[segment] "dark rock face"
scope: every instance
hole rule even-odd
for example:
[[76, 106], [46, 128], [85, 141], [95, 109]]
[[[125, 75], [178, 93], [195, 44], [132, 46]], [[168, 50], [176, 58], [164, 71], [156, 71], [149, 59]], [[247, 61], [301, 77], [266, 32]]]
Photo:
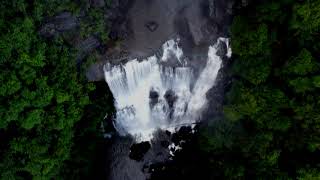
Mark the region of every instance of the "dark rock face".
[[248, 6], [249, 2], [249, 0], [242, 0], [241, 2], [241, 6], [244, 7]]
[[44, 36], [45, 37], [51, 37], [63, 32], [72, 30], [79, 26], [79, 22], [75, 16], [74, 16], [69, 12], [63, 12], [53, 17], [48, 19], [48, 20], [40, 29], [40, 35]]
[[86, 76], [89, 82], [90, 81], [100, 81], [104, 79], [104, 74], [103, 69], [104, 63], [100, 62], [98, 63], [93, 64], [87, 69]]
[[122, 40], [127, 39], [131, 37], [133, 33], [130, 26], [130, 22], [128, 21], [126, 21], [122, 23], [114, 23], [112, 26], [111, 31], [109, 35], [110, 39], [117, 41], [118, 40]]
[[175, 93], [175, 92], [171, 90], [167, 90], [164, 96], [164, 97], [166, 101], [169, 106], [169, 118], [171, 119], [173, 115], [174, 111], [174, 107], [173, 109], [174, 104], [178, 98]]
[[151, 146], [149, 142], [142, 142], [138, 144], [133, 144], [130, 149], [130, 153], [129, 156], [130, 158], [135, 160], [137, 161], [141, 161], [145, 153], [147, 153]]
[[148, 27], [149, 31], [154, 32], [158, 27], [159, 26], [158, 23], [157, 23], [154, 21], [149, 21], [151, 22], [147, 22], [145, 25], [147, 29]]
[[[112, 27], [110, 35], [111, 39], [121, 39], [120, 49], [127, 51], [128, 58], [143, 58], [154, 54], [161, 46], [167, 40], [178, 36], [183, 39], [187, 39], [190, 46], [200, 46], [206, 44], [212, 44], [218, 36], [226, 36], [228, 32], [227, 33], [226, 27], [230, 24], [231, 20], [233, 4], [233, 0], [168, 0], [134, 1], [126, 2], [129, 0], [116, 0], [109, 11], [108, 9], [106, 17], [114, 21], [110, 27]], [[121, 8], [122, 4], [127, 7], [126, 11]], [[128, 12], [124, 16], [123, 12]]]
[[109, 171], [107, 175], [109, 177], [106, 179], [117, 180], [133, 179], [138, 180], [145, 180], [145, 174], [141, 171], [142, 167], [141, 162], [139, 162], [130, 158], [129, 159], [130, 149], [131, 144], [132, 146], [133, 140], [129, 138], [119, 137], [114, 137], [114, 141], [110, 146], [106, 153], [108, 155], [107, 162], [110, 165], [107, 168]]
[[86, 39], [80, 42], [76, 47], [78, 49], [77, 60], [78, 63], [82, 62], [82, 61], [84, 58], [86, 56], [95, 49], [99, 47], [101, 44], [98, 38], [94, 37], [95, 36], [91, 36]]
[[221, 30], [222, 31], [226, 31], [227, 27], [231, 24], [233, 9], [235, 2], [234, 0], [208, 0], [209, 12], [209, 16], [210, 20], [217, 24], [217, 25]]
[[150, 100], [150, 105], [151, 109], [157, 102], [158, 104], [159, 93], [158, 92], [154, 90], [150, 90], [149, 96]]
[[161, 145], [165, 148], [168, 148], [169, 144], [170, 144], [169, 141], [161, 141]]
[[191, 127], [185, 126], [184, 126], [180, 128], [178, 132], [173, 134], [172, 138], [172, 142], [173, 142], [177, 145], [179, 145], [181, 141], [189, 139], [191, 139], [193, 135]]
[[81, 42], [80, 43], [77, 47], [77, 49], [81, 52], [86, 53], [90, 52], [94, 49], [100, 46], [100, 40], [93, 36], [91, 36], [89, 37], [83, 41]]
[[176, 96], [174, 91], [170, 90], [168, 90], [168, 92], [167, 90], [164, 96], [164, 97], [166, 100], [170, 108], [172, 108], [174, 104], [177, 99], [177, 96]]
[[[224, 37], [228, 36], [228, 27], [231, 22], [233, 10], [235, 6], [235, 0], [155, 0], [149, 1], [139, 0], [135, 1], [125, 0], [115, 0], [110, 5], [105, 12], [105, 18], [110, 28], [109, 38], [118, 43], [117, 46], [109, 49], [103, 57], [105, 62], [107, 61], [118, 64], [125, 61], [136, 58], [141, 59], [156, 54], [164, 43], [168, 40], [178, 37], [181, 41], [181, 45], [186, 57], [192, 61], [193, 57], [187, 56], [201, 51], [204, 60], [206, 60], [207, 53], [198, 49], [211, 45], [216, 41], [217, 37]], [[100, 72], [89, 73], [91, 74], [100, 74], [95, 77], [103, 77], [103, 69], [91, 68], [88, 70], [100, 70]], [[199, 55], [196, 62], [199, 67]], [[103, 79], [94, 79], [98, 81]]]
[[105, 1], [103, 0], [90, 0], [90, 2], [91, 6], [99, 8], [105, 6]]
[[158, 99], [159, 95], [158, 92], [157, 92], [153, 90], [151, 90], [150, 93], [149, 98], [152, 99]]
[[227, 45], [224, 43], [219, 43], [218, 46], [217, 55], [221, 57], [224, 57], [227, 53]]
[[127, 12], [129, 10], [131, 5], [133, 1], [125, 0], [113, 0], [109, 7], [107, 9], [105, 13], [105, 18], [109, 21], [110, 33], [109, 37], [113, 40], [120, 40], [127, 39], [132, 36], [132, 32], [131, 28], [130, 21], [128, 21]]

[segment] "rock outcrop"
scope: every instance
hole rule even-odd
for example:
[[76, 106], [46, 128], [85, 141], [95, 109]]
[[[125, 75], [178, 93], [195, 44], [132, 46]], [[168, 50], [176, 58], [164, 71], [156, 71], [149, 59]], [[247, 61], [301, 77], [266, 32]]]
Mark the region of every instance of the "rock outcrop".
[[[105, 46], [102, 46], [98, 36], [96, 34], [88, 35], [87, 38], [81, 38], [79, 34], [69, 40], [79, 51], [78, 58], [78, 62], [85, 57], [95, 49], [102, 47], [100, 53], [100, 57], [104, 57], [102, 61], [90, 67], [87, 74], [87, 78], [92, 81], [96, 81], [103, 80], [103, 62], [110, 61], [118, 63], [123, 60], [146, 57], [155, 54], [161, 47], [163, 43], [169, 39], [178, 37], [181, 39], [185, 52], [193, 52], [193, 50], [204, 45], [213, 44], [217, 37], [222, 36], [227, 36], [228, 32], [228, 27], [231, 22], [233, 10], [235, 6], [235, 0], [157, 0], [147, 1], [113, 0], [110, 4], [103, 0], [89, 0], [82, 9], [79, 15], [76, 16], [69, 12], [62, 12], [52, 17], [45, 20], [39, 31], [41, 35], [48, 38], [63, 34], [65, 32], [77, 33], [82, 19], [86, 17], [85, 9], [92, 8], [98, 8], [103, 9], [106, 26], [110, 27], [109, 36], [112, 42]], [[241, 0], [240, 6], [244, 6], [248, 5], [249, 0]]]
[[105, 1], [103, 0], [90, 0], [90, 3], [92, 7], [100, 8], [105, 6]]
[[42, 25], [39, 32], [41, 36], [47, 37], [52, 37], [64, 32], [68, 31], [73, 30], [79, 26], [79, 22], [77, 18], [78, 17], [73, 16], [70, 12], [63, 12], [51, 18], [48, 18], [46, 22], [45, 22], [43, 26]]
[[83, 58], [83, 56], [84, 56], [91, 52], [95, 49], [101, 45], [101, 44], [98, 38], [94, 37], [95, 36], [91, 36], [82, 41], [77, 45], [76, 46], [77, 50], [78, 48], [78, 54], [79, 54], [78, 58]]

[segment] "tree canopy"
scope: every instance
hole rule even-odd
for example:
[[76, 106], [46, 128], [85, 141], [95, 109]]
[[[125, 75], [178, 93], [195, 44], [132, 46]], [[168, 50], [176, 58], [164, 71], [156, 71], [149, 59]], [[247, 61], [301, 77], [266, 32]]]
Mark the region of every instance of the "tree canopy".
[[[202, 145], [210, 157], [236, 153], [243, 162], [231, 164], [212, 159], [212, 164], [222, 163], [220, 170], [225, 173], [221, 176], [228, 179], [237, 178], [271, 179], [319, 179], [320, 165], [320, 113], [319, 108], [320, 98], [319, 80], [320, 66], [319, 39], [320, 28], [319, 19], [320, 15], [319, 0], [298, 1], [283, 0], [281, 1], [265, 1], [253, 3], [248, 7], [244, 9], [234, 18], [231, 30], [232, 49], [234, 54], [232, 68], [233, 84], [227, 96], [224, 108], [225, 121], [230, 121], [233, 134], [241, 129], [242, 133], [232, 138], [232, 146], [224, 146], [222, 151], [211, 145], [221, 141], [216, 141], [217, 135], [213, 133], [205, 133], [206, 140]], [[229, 159], [228, 163], [235, 162]], [[217, 127], [210, 127], [209, 130]]]
[[[89, 116], [84, 116], [84, 112], [91, 106], [90, 93], [95, 90], [95, 84], [86, 82], [83, 76], [76, 70], [75, 50], [59, 36], [52, 39], [45, 39], [39, 36], [38, 29], [43, 17], [52, 15], [60, 11], [62, 7], [71, 10], [76, 5], [71, 1], [33, 1], [15, 0], [13, 1], [0, 1], [0, 65], [1, 69], [0, 76], [0, 168], [0, 179], [48, 179], [64, 177], [61, 173], [66, 161], [77, 157], [74, 152], [75, 138], [81, 139], [81, 135], [78, 131], [80, 121], [93, 121], [87, 128], [96, 129], [103, 119], [105, 112], [112, 110], [112, 105], [108, 104], [104, 106], [106, 110], [90, 108], [90, 112], [96, 114]], [[110, 96], [102, 99], [110, 103]], [[90, 148], [93, 144], [86, 143]], [[94, 131], [97, 137], [99, 131]], [[91, 142], [95, 142], [94, 138]]]

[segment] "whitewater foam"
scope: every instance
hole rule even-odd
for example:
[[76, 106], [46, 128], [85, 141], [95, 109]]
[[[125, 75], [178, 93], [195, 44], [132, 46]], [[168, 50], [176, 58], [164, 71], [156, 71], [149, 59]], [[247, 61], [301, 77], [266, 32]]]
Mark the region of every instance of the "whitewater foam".
[[[163, 46], [163, 55], [159, 58], [152, 56], [140, 61], [136, 59], [129, 61], [125, 64], [113, 66], [109, 64], [104, 65], [105, 78], [115, 99], [115, 106], [117, 111], [114, 123], [116, 129], [121, 135], [125, 135], [129, 134], [135, 136], [137, 141], [141, 141], [150, 140], [154, 131], [158, 129], [165, 129], [170, 131], [174, 131], [176, 127], [183, 125], [190, 125], [201, 119], [201, 114], [207, 104], [206, 94], [215, 84], [217, 75], [222, 64], [222, 59], [217, 55], [218, 43], [226, 43], [228, 49], [227, 56], [231, 56], [231, 50], [228, 39], [220, 37], [215, 45], [209, 47], [207, 62], [205, 67], [196, 79], [193, 68], [186, 66], [187, 60], [183, 58], [183, 50], [178, 46], [178, 42], [174, 40], [167, 41]], [[180, 67], [172, 67], [164, 66], [160, 63], [172, 57], [176, 58]]]

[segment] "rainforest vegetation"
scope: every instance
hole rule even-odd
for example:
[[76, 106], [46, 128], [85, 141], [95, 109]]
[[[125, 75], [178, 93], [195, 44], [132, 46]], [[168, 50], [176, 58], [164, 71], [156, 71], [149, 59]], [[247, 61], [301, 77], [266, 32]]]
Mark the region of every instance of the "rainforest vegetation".
[[234, 54], [234, 62], [232, 66], [233, 84], [227, 96], [226, 104], [224, 108], [225, 119], [232, 124], [233, 128], [242, 130], [239, 136], [233, 135], [231, 142], [217, 146], [212, 138], [208, 138], [206, 149], [208, 153], [235, 153], [237, 158], [224, 169], [224, 176], [236, 178], [237, 177], [273, 179], [320, 179], [320, 173], [320, 85], [320, 5], [320, 0], [295, 1], [289, 0], [282, 0], [278, 1], [269, 1], [253, 4], [246, 9], [241, 10], [238, 16], [234, 18], [231, 30], [232, 47]]
[[320, 0], [295, 1], [291, 0], [279, 0], [277, 1], [251, 1], [248, 7], [240, 9], [234, 18], [231, 29], [231, 36], [233, 55], [230, 73], [232, 84], [228, 90], [223, 110], [224, 114], [223, 118], [216, 118], [212, 120], [208, 128], [201, 129], [199, 138], [191, 141], [198, 143], [199, 149], [194, 146], [186, 145], [186, 150], [176, 156], [176, 161], [166, 168], [153, 174], [157, 179], [173, 177], [196, 178], [202, 175], [206, 179], [292, 179], [307, 180], [320, 179], [320, 44]]
[[[42, 0], [38, 1], [10, 0], [0, 2], [0, 65], [1, 69], [0, 76], [0, 179], [53, 179], [74, 179], [85, 178], [93, 171], [98, 169], [91, 168], [96, 160], [97, 151], [103, 146], [101, 133], [98, 128], [106, 113], [112, 111], [112, 96], [109, 96], [108, 88], [98, 83], [88, 83], [84, 75], [77, 70], [76, 61], [76, 49], [66, 42], [62, 36], [58, 36], [48, 39], [39, 36], [38, 31], [42, 21], [47, 17], [51, 16], [58, 12], [68, 10], [74, 13], [78, 13], [80, 5], [69, 1]], [[106, 30], [102, 23], [89, 24], [85, 20], [80, 28], [82, 34], [89, 34], [93, 30], [96, 34]], [[100, 20], [99, 10], [89, 8], [88, 13], [93, 14], [93, 11], [97, 12], [94, 17]], [[100, 101], [96, 102], [98, 93]], [[106, 40], [104, 34], [102, 40]]]

